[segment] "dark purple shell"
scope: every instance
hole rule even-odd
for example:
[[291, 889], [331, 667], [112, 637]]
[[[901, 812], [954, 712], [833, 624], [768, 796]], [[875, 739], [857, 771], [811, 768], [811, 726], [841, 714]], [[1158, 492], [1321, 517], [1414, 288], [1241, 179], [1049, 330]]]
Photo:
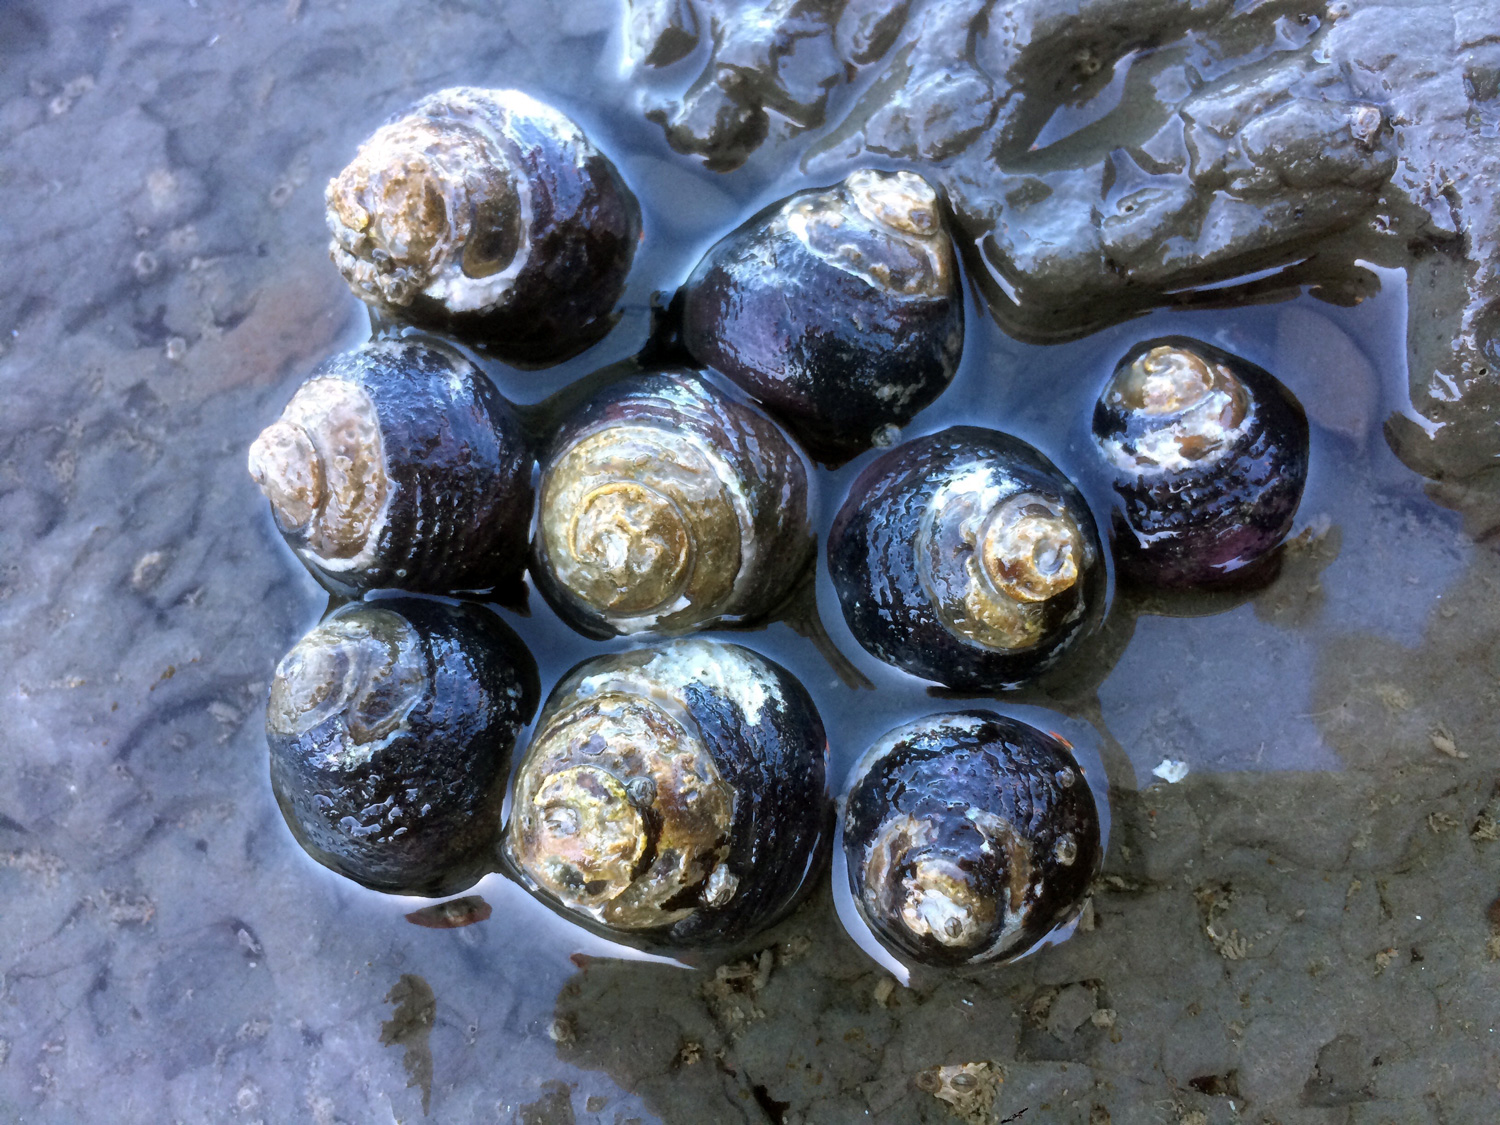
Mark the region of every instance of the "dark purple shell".
[[929, 715], [886, 734], [856, 765], [842, 803], [843, 842], [853, 900], [872, 931], [899, 957], [930, 965], [946, 966], [1013, 959], [1078, 914], [1102, 859], [1099, 810], [1067, 740], [988, 710]]
[[[277, 470], [262, 449], [264, 437], [252, 448], [252, 472], [270, 496], [282, 535], [319, 581], [335, 593], [351, 596], [382, 587], [429, 593], [518, 589], [525, 570], [533, 496], [531, 477], [534, 459], [516, 412], [479, 370], [454, 349], [415, 338], [375, 341], [326, 361], [315, 370], [297, 394], [319, 381], [341, 380], [373, 407], [386, 492], [383, 506], [370, 516], [370, 539], [355, 553], [342, 558], [321, 548], [308, 532], [320, 517], [292, 527], [265, 476]], [[266, 435], [290, 424], [304, 429], [310, 445], [323, 453], [324, 471], [332, 471], [327, 429], [348, 423], [324, 414], [300, 415], [291, 407]]]
[[[947, 387], [957, 368], [963, 340], [963, 303], [956, 258], [933, 190], [915, 175], [863, 172], [834, 187], [801, 192], [762, 211], [711, 248], [690, 277], [683, 290], [683, 343], [697, 362], [715, 368], [769, 408], [820, 461], [838, 462], [872, 446], [893, 428], [903, 426]], [[915, 201], [898, 228], [871, 218], [853, 203], [851, 184], [866, 184], [863, 198], [904, 198], [909, 184]], [[867, 203], [867, 212], [893, 213]]]
[[[854, 482], [828, 533], [828, 566], [846, 620], [857, 641], [877, 657], [915, 675], [960, 689], [990, 691], [1012, 686], [1045, 670], [1079, 637], [1096, 626], [1104, 614], [1108, 582], [1097, 533], [1090, 511], [1073, 485], [1037, 450], [1013, 436], [977, 427], [956, 427], [903, 444], [872, 461]], [[1034, 563], [1045, 575], [1065, 564], [1072, 581], [1035, 600], [1017, 600], [987, 581], [980, 551], [990, 522], [1008, 518], [1013, 506], [1067, 531], [1067, 559], [1048, 555], [1039, 547]], [[1003, 628], [978, 626], [965, 608], [969, 596], [977, 597]]]
[[[1205, 587], [1254, 580], [1291, 529], [1309, 469], [1309, 428], [1303, 408], [1279, 380], [1251, 362], [1192, 338], [1173, 336], [1142, 342], [1124, 356], [1096, 405], [1092, 430], [1117, 498], [1110, 532], [1120, 576], [1139, 583], [1169, 588]], [[1119, 392], [1123, 380], [1154, 356], [1179, 361], [1207, 373], [1224, 410], [1207, 419], [1189, 409], [1146, 412], [1131, 408]], [[1185, 446], [1188, 456], [1168, 458], [1161, 451]]]
[[347, 605], [320, 623], [278, 665], [271, 689], [267, 723], [272, 789], [294, 837], [315, 860], [364, 885], [392, 893], [438, 896], [464, 889], [493, 868], [510, 755], [521, 729], [535, 711], [539, 690], [536, 665], [518, 637], [488, 610], [411, 598], [390, 598]]

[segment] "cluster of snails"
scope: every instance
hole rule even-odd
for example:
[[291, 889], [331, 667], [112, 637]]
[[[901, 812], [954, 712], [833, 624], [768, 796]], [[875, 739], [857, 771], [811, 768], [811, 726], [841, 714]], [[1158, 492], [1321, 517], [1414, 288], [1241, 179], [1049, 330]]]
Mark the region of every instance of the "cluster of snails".
[[[821, 874], [835, 837], [825, 732], [812, 697], [786, 669], [743, 646], [683, 634], [765, 621], [792, 598], [816, 560], [808, 487], [813, 468], [887, 443], [952, 381], [964, 342], [959, 266], [937, 193], [916, 173], [859, 170], [832, 187], [800, 192], [758, 213], [710, 249], [672, 303], [675, 364], [638, 364], [538, 431], [458, 348], [434, 337], [391, 331], [318, 367], [251, 447], [249, 465], [290, 548], [343, 604], [299, 642], [276, 668], [267, 719], [274, 792], [294, 836], [315, 859], [366, 886], [401, 894], [452, 894], [496, 868], [581, 925], [665, 947], [739, 942], [783, 916]], [[388, 324], [440, 331], [520, 366], [554, 364], [608, 331], [641, 233], [638, 206], [613, 165], [566, 116], [518, 92], [460, 88], [436, 93], [376, 132], [327, 190], [333, 259], [355, 292]], [[945, 686], [992, 694], [1037, 676], [1100, 625], [1108, 596], [1107, 553], [1082, 494], [1038, 449], [997, 430], [958, 426], [886, 449], [855, 480], [827, 535], [827, 565], [852, 635], [881, 661]], [[1078, 915], [1103, 853], [1098, 807], [1067, 740], [992, 710], [964, 710], [919, 718], [883, 736], [855, 765], [838, 807], [851, 896], [869, 930], [900, 960], [942, 965], [1013, 959]], [[1308, 424], [1292, 396], [1264, 370], [1198, 341], [1166, 337], [1133, 349], [1104, 388], [1093, 419], [1099, 460], [1116, 493], [1109, 542], [1121, 577], [1175, 588], [1225, 582], [1263, 565], [1290, 529], [1308, 464]], [[503, 600], [527, 574], [558, 616], [587, 637], [648, 634], [668, 639], [584, 661], [553, 687], [515, 770], [509, 760], [541, 697], [536, 666], [521, 640], [475, 599]]]

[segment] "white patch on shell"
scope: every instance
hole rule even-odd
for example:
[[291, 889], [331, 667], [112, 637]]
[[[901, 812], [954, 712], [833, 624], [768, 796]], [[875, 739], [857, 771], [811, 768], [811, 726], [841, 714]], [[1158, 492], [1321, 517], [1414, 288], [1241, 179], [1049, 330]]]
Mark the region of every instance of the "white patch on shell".
[[1200, 458], [1193, 459], [1183, 456], [1181, 449], [1181, 435], [1175, 427], [1166, 427], [1151, 434], [1129, 440], [1130, 449], [1123, 437], [1113, 437], [1101, 440], [1099, 444], [1106, 458], [1122, 472], [1134, 475], [1173, 474], [1194, 468], [1201, 470], [1211, 467], [1226, 456], [1230, 450], [1233, 433], [1227, 434], [1225, 442]]
[[737, 891], [739, 880], [728, 868], [726, 864], [721, 863], [713, 869], [706, 884], [703, 896], [704, 904], [711, 907], [719, 907], [729, 902]]
[[986, 513], [991, 511], [1016, 490], [1010, 481], [1000, 482], [996, 480], [990, 468], [982, 463], [977, 463], [964, 470], [958, 471], [940, 486], [929, 502], [928, 511], [940, 511], [954, 495], [971, 495], [975, 497], [976, 510]]
[[[690, 682], [701, 684], [738, 706], [750, 725], [758, 724], [766, 707], [781, 708], [786, 704], [772, 670], [752, 653], [736, 646], [705, 640], [689, 639], [670, 643], [655, 650], [650, 660], [638, 670], [633, 670], [623, 678], [642, 678], [677, 691]], [[597, 693], [621, 682], [622, 673], [613, 670], [581, 679], [577, 691], [584, 695]]]
[[[1035, 884], [1027, 889], [1026, 896], [1029, 901], [1023, 903], [1020, 909], [1013, 909], [1007, 892], [1002, 892], [1000, 899], [1003, 922], [986, 946], [969, 959], [970, 963], [979, 963], [993, 958], [1011, 947], [1022, 931], [1028, 919], [1029, 904], [1045, 892], [1045, 884], [1036, 863], [1028, 863], [1028, 870], [1036, 880]], [[993, 851], [992, 842], [1008, 835], [1019, 848], [1029, 853], [1030, 845], [1025, 835], [1003, 818], [985, 810], [971, 807], [965, 816], [985, 838], [984, 850]]]
[[[777, 219], [812, 255], [892, 296], [933, 298], [952, 293], [955, 288], [952, 245], [938, 213], [936, 193], [922, 177], [906, 172], [892, 174], [868, 169], [852, 172], [844, 182], [824, 192], [804, 192], [794, 196], [781, 208]], [[907, 266], [896, 262], [897, 246], [912, 256]], [[860, 245], [883, 248], [882, 254], [868, 255]], [[909, 270], [910, 263], [924, 262], [922, 270]], [[834, 233], [851, 231], [848, 241]]]
[[[405, 735], [406, 718], [427, 694], [429, 683], [417, 629], [393, 611], [370, 608], [353, 615], [327, 620], [312, 630], [276, 665], [268, 708], [268, 727], [286, 737], [300, 737], [330, 718], [341, 717], [337, 747], [328, 749], [329, 762], [342, 771], [369, 762], [376, 753]], [[386, 732], [361, 741], [352, 728], [350, 710], [373, 696], [389, 708], [378, 724]], [[394, 640], [381, 639], [374, 630], [377, 620]], [[329, 654], [338, 654], [343, 660], [329, 659]]]
[[[468, 215], [454, 216], [454, 205], [468, 201], [464, 178], [474, 172], [461, 165], [474, 157], [461, 143], [451, 145], [448, 164], [444, 164], [444, 127], [472, 129], [488, 150], [493, 165], [506, 158], [512, 145], [505, 138], [510, 117], [526, 117], [553, 134], [578, 167], [593, 150], [582, 130], [564, 114], [519, 91], [456, 86], [426, 97], [408, 114], [376, 130], [362, 146], [350, 166], [329, 184], [327, 220], [334, 237], [330, 252], [337, 266], [361, 298], [399, 306], [409, 304], [418, 290], [454, 313], [482, 312], [502, 306], [530, 258], [533, 211], [530, 185], [521, 168], [506, 168], [515, 190], [521, 235], [515, 255], [502, 271], [474, 279], [463, 272], [463, 254], [470, 235]], [[373, 261], [376, 246], [367, 231], [381, 226], [381, 216], [362, 212], [364, 225], [360, 230], [345, 224], [337, 203], [339, 182], [353, 168], [401, 167], [408, 155], [419, 152], [429, 163], [444, 197], [444, 229], [435, 233], [430, 253], [392, 272], [383, 272]], [[414, 135], [430, 138], [419, 146]]]
[[[514, 258], [504, 269], [488, 277], [471, 278], [462, 271], [462, 255], [468, 232], [466, 226], [422, 292], [455, 313], [481, 311], [502, 305], [514, 281], [530, 259], [532, 215], [531, 187], [518, 168], [514, 177], [522, 235]], [[460, 87], [444, 90], [433, 96], [469, 113], [467, 120], [498, 152], [506, 152], [504, 141], [493, 125], [493, 115], [516, 115], [540, 119], [556, 136], [567, 139], [570, 149], [588, 143], [572, 120], [536, 99], [516, 90], [488, 90]]]
[[[1173, 418], [1160, 417], [1161, 424], [1133, 437], [1122, 435], [1098, 440], [1098, 444], [1106, 457], [1118, 470], [1128, 475], [1162, 476], [1180, 473], [1189, 469], [1202, 473], [1231, 455], [1245, 433], [1257, 424], [1253, 401], [1248, 403], [1243, 415], [1235, 424], [1226, 426], [1222, 416], [1233, 408], [1234, 395], [1224, 388], [1242, 386], [1234, 373], [1222, 364], [1215, 363], [1212, 370], [1219, 378], [1200, 402]], [[1106, 401], [1121, 409], [1124, 403], [1115, 387], [1120, 375], [1105, 390]], [[1199, 449], [1197, 457], [1185, 456], [1184, 448]], [[1135, 362], [1132, 371], [1151, 358], [1149, 354]], [[1208, 362], [1194, 353], [1186, 353], [1206, 367]], [[1131, 411], [1138, 417], [1150, 418], [1149, 412]]]

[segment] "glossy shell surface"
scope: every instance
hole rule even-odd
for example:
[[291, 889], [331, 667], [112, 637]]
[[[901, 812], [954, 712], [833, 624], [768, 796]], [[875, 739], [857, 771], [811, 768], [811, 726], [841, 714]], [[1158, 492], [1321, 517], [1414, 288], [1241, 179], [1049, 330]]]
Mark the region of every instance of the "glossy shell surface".
[[543, 464], [533, 570], [537, 585], [562, 616], [584, 632], [598, 636], [646, 632], [679, 633], [717, 623], [734, 623], [763, 616], [788, 598], [812, 560], [814, 544], [808, 521], [808, 469], [800, 452], [772, 421], [690, 372], [676, 370], [628, 378], [609, 387], [564, 422]]
[[903, 426], [947, 387], [957, 368], [963, 341], [963, 301], [956, 258], [937, 194], [927, 182], [913, 173], [863, 170], [830, 188], [801, 192], [757, 215], [710, 249], [683, 289], [683, 343], [696, 360], [720, 371], [776, 414], [819, 460], [839, 461], [885, 440], [893, 428]]
[[314, 628], [277, 664], [266, 717], [274, 795], [294, 835], [313, 858], [353, 880], [384, 892], [440, 896], [467, 887], [493, 867], [508, 765], [519, 731], [534, 711], [539, 693], [536, 666], [518, 638], [489, 611], [410, 598], [393, 598], [347, 605]]
[[1085, 502], [1069, 481], [1039, 451], [1010, 435], [973, 427], [956, 427], [903, 444], [872, 461], [854, 482], [829, 531], [828, 565], [846, 621], [857, 640], [877, 657], [918, 676], [960, 689], [993, 690], [1009, 687], [1048, 668], [1076, 638], [1099, 623], [1105, 607], [1107, 580], [1097, 531]]
[[505, 849], [508, 862], [523, 884], [551, 905], [580, 922], [662, 946], [732, 944], [783, 916], [818, 873], [832, 822], [826, 786], [826, 736], [809, 695], [785, 669], [740, 646], [692, 639], [586, 661], [564, 677], [551, 694], [515, 775]]
[[1303, 408], [1277, 379], [1249, 361], [1188, 337], [1166, 337], [1138, 344], [1121, 361], [1095, 407], [1093, 429], [1096, 445], [1113, 482], [1118, 503], [1112, 519], [1112, 545], [1121, 575], [1140, 583], [1175, 588], [1220, 585], [1253, 578], [1291, 529], [1309, 469], [1309, 428]]
[[874, 744], [853, 770], [840, 808], [851, 895], [866, 924], [900, 959], [931, 965], [948, 966], [1013, 959], [1077, 915], [1102, 858], [1099, 812], [1069, 743], [1060, 737], [990, 711], [977, 710], [927, 716], [890, 732]]
[[587, 347], [609, 329], [640, 235], [639, 207], [612, 164], [566, 115], [518, 91], [459, 87], [434, 93], [375, 132], [326, 191], [332, 258], [356, 294], [386, 318], [452, 333], [467, 341], [489, 345], [500, 358], [528, 366], [556, 362]]
[[299, 389], [278, 420], [261, 433], [250, 449], [248, 468], [270, 503], [279, 530], [301, 560], [332, 591], [347, 595], [381, 587], [431, 593], [516, 587], [524, 571], [532, 505], [532, 456], [516, 413], [478, 369], [450, 347], [407, 339], [373, 342], [325, 362]]

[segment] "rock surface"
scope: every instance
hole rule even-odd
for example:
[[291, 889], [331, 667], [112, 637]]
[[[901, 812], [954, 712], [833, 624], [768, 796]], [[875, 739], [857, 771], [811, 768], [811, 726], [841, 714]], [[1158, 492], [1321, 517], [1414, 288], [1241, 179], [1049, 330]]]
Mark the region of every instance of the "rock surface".
[[712, 43], [696, 80], [679, 99], [647, 86], [648, 116], [662, 124], [673, 147], [720, 169], [738, 166], [765, 138], [819, 130], [803, 154], [804, 169], [822, 176], [860, 162], [896, 160], [938, 173], [965, 234], [969, 265], [997, 320], [1014, 336], [1042, 341], [1082, 334], [1153, 307], [1276, 297], [1313, 285], [1333, 301], [1358, 301], [1366, 283], [1362, 260], [1407, 270], [1412, 311], [1408, 358], [1412, 410], [1391, 416], [1388, 439], [1405, 462], [1430, 477], [1468, 477], [1500, 457], [1500, 282], [1494, 233], [1500, 223], [1492, 186], [1500, 175], [1500, 56], [1494, 3], [1483, 0], [1277, 0], [1249, 5], [1226, 0], [873, 0], [805, 0], [766, 7], [733, 0], [636, 0], [632, 32], [637, 70], [647, 72], [712, 27]]

